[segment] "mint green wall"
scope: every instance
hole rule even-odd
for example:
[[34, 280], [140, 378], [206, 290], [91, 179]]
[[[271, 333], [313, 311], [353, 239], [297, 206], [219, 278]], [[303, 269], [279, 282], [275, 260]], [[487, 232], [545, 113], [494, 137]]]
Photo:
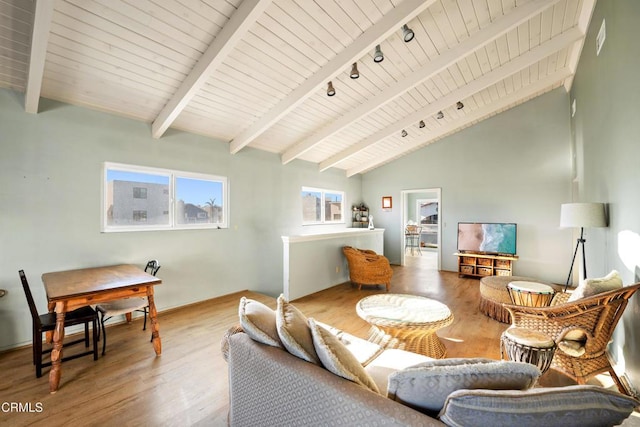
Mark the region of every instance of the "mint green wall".
[[[235, 155], [229, 155], [228, 143], [175, 131], [158, 140], [152, 139], [149, 124], [42, 99], [39, 115], [24, 113], [22, 94], [0, 89], [0, 288], [9, 290], [9, 294], [0, 299], [0, 350], [31, 341], [30, 319], [25, 298], [19, 282], [18, 269], [25, 269], [40, 311], [46, 312], [45, 294], [40, 277], [44, 272], [118, 263], [132, 263], [142, 266], [151, 258], [157, 258], [163, 263], [159, 275], [164, 281], [156, 290], [156, 302], [160, 310], [246, 289], [253, 290], [276, 296], [282, 292], [282, 235], [341, 229], [351, 225], [302, 227], [300, 190], [302, 185], [346, 191], [346, 211], [354, 203], [361, 201], [361, 177], [347, 179], [343, 171], [336, 170], [319, 173], [316, 165], [298, 161], [282, 167], [279, 156], [248, 148]], [[225, 230], [153, 231], [130, 233], [100, 233], [100, 194], [102, 164], [106, 161], [223, 175], [230, 179], [230, 228]]]
[[[636, 0], [609, 0], [598, 2], [590, 26], [570, 97], [576, 100], [576, 114], [571, 124], [578, 156], [578, 188], [577, 201], [607, 202], [609, 211], [609, 228], [587, 230], [587, 264], [589, 277], [599, 277], [614, 269], [619, 271], [626, 285], [640, 281], [640, 87], [638, 75], [640, 68], [640, 2]], [[617, 329], [611, 349], [614, 355], [636, 387], [640, 384], [640, 299], [636, 294], [631, 301]], [[606, 21], [606, 40], [598, 57], [595, 51], [595, 39], [604, 17]]]
[[377, 226], [385, 228], [385, 253], [393, 263], [399, 263], [402, 245], [400, 209], [395, 207], [391, 212], [383, 212], [377, 202], [384, 195], [391, 195], [399, 200], [401, 190], [425, 188], [441, 188], [440, 218], [442, 222], [442, 270], [456, 271], [457, 221], [495, 222], [514, 222], [518, 224], [517, 252], [520, 258], [514, 265], [514, 273], [564, 283], [573, 252], [571, 231], [559, 229], [560, 204], [570, 200], [570, 141], [568, 96], [564, 89], [557, 89], [482, 122], [363, 175], [363, 199], [371, 205]]

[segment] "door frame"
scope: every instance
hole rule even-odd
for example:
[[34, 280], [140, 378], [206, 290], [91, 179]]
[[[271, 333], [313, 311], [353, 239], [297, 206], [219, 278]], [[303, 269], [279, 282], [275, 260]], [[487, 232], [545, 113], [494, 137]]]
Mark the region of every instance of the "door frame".
[[405, 233], [405, 225], [407, 221], [409, 209], [414, 209], [414, 206], [408, 207], [408, 195], [418, 193], [435, 193], [438, 204], [437, 246], [437, 268], [439, 272], [441, 270], [442, 248], [442, 205], [441, 188], [423, 188], [421, 189], [401, 190], [401, 210], [400, 233], [401, 237], [400, 242], [401, 246], [400, 251], [400, 263], [403, 267], [405, 264], [405, 239], [403, 238]]

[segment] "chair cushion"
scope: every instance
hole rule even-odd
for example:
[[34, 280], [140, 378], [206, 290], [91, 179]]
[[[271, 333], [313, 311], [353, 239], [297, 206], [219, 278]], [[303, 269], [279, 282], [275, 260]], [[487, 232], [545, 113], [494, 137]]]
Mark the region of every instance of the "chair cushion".
[[306, 316], [299, 310], [285, 299], [283, 295], [280, 295], [277, 300], [276, 319], [276, 325], [278, 334], [283, 345], [288, 352], [302, 359], [317, 365], [321, 364], [314, 347], [311, 331]]
[[278, 334], [276, 326], [276, 316], [275, 311], [271, 309], [267, 306], [257, 301], [242, 297], [239, 306], [239, 316], [241, 329], [254, 340], [261, 343], [279, 348], [283, 347]]
[[389, 375], [388, 397], [429, 415], [435, 416], [443, 407], [448, 396], [454, 391], [461, 389], [521, 390], [530, 388], [535, 384], [540, 375], [540, 370], [535, 366], [529, 363], [505, 361], [497, 361], [483, 358], [467, 359], [454, 359], [430, 360]]
[[451, 426], [516, 426], [520, 427], [557, 426], [574, 426], [589, 427], [618, 425], [629, 416], [639, 402], [633, 398], [597, 386], [583, 385], [546, 388], [533, 388], [525, 391], [505, 390], [459, 390], [450, 394], [445, 403], [444, 408], [439, 415], [440, 420]]
[[600, 278], [588, 278], [583, 280], [568, 299], [568, 301], [574, 301], [583, 298], [593, 296], [600, 293], [622, 288], [623, 284], [622, 280], [617, 271], [613, 269], [607, 276]]
[[308, 321], [312, 336], [315, 350], [323, 366], [332, 373], [369, 389], [379, 394], [379, 390], [376, 384], [356, 358], [338, 338], [330, 332], [315, 322], [311, 317]]
[[141, 297], [130, 297], [132, 298], [127, 298], [101, 303], [96, 306], [96, 310], [102, 313], [105, 317], [109, 317], [129, 313], [136, 310], [141, 310], [149, 305], [147, 298]]

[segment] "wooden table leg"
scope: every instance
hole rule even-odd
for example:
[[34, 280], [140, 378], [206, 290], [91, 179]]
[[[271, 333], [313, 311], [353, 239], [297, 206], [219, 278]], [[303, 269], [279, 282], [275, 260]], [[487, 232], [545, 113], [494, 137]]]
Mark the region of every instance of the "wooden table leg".
[[[46, 332], [45, 333], [46, 341], [48, 344], [52, 344], [53, 340], [53, 331], [48, 331]], [[55, 312], [55, 303], [49, 302], [48, 305], [48, 309], [49, 313], [51, 313]]]
[[157, 319], [157, 312], [154, 300], [154, 295], [153, 286], [147, 286], [147, 294], [149, 306], [149, 316], [151, 323], [152, 335], [152, 339], [153, 345], [156, 355], [161, 355], [162, 350], [161, 345], [161, 339], [159, 333], [159, 325]]
[[53, 348], [51, 354], [51, 370], [49, 376], [50, 393], [55, 393], [58, 389], [61, 376], [61, 363], [63, 355], [63, 342], [65, 331], [64, 325], [67, 308], [67, 302], [56, 302], [56, 325], [53, 336]]

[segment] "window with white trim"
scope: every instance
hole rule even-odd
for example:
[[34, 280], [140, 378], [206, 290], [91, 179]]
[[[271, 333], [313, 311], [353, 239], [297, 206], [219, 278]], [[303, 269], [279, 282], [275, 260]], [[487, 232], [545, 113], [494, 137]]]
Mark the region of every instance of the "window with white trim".
[[303, 225], [344, 223], [344, 192], [340, 191], [330, 190], [308, 187], [302, 187], [301, 195], [302, 201], [302, 207]]
[[102, 229], [104, 232], [203, 228], [228, 228], [228, 182], [226, 177], [196, 173], [105, 162], [104, 166], [103, 187]]

